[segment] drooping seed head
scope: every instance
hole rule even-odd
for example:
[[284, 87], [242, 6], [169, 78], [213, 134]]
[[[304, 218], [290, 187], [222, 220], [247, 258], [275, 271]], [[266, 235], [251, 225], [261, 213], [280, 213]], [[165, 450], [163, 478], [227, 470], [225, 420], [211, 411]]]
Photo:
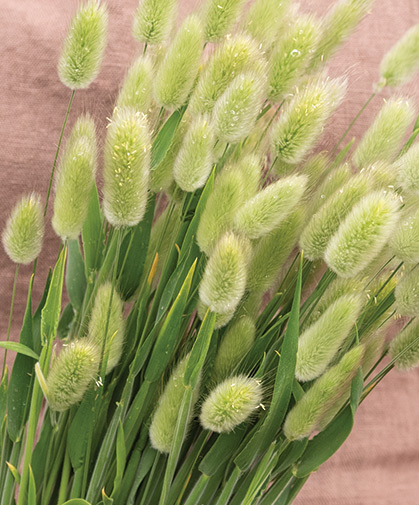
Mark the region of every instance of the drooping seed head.
[[[188, 355], [180, 361], [172, 373], [159, 399], [157, 407], [153, 415], [149, 433], [151, 443], [152, 447], [162, 453], [169, 453], [171, 449], [180, 408], [185, 390], [183, 380], [189, 356]], [[194, 388], [192, 402], [194, 406], [198, 398], [200, 383], [200, 378], [197, 384]], [[186, 424], [189, 424], [193, 414], [192, 409]]]
[[239, 142], [247, 136], [253, 127], [262, 105], [266, 81], [261, 75], [254, 73], [241, 74], [234, 79], [223, 94], [217, 101], [214, 107], [213, 114], [214, 128], [216, 137], [222, 142], [226, 142], [234, 144]]
[[198, 17], [191, 15], [185, 19], [168, 50], [166, 55], [160, 66], [155, 78], [154, 87], [154, 97], [159, 105], [169, 110], [175, 110], [182, 106], [186, 101], [193, 85], [195, 79], [197, 75], [203, 48], [203, 31], [201, 23]]
[[341, 101], [346, 91], [346, 81], [339, 79], [315, 81], [308, 84], [302, 90], [297, 92], [271, 130], [271, 140], [273, 153], [283, 162], [293, 164], [301, 162], [317, 141], [327, 120]]
[[193, 113], [211, 113], [216, 102], [224, 92], [228, 86], [240, 73], [252, 70], [257, 63], [263, 56], [255, 41], [243, 34], [237, 34], [230, 37], [226, 38], [222, 45], [216, 48], [201, 72], [196, 86], [191, 96], [189, 107]]
[[141, 0], [136, 11], [133, 26], [133, 34], [136, 39], [141, 42], [154, 45], [164, 42], [169, 36], [175, 21], [177, 10], [177, 0]]
[[246, 18], [245, 27], [246, 31], [256, 40], [261, 43], [263, 48], [269, 49], [275, 41], [281, 28], [281, 24], [290, 4], [290, 0], [256, 0], [251, 4]]
[[419, 210], [415, 211], [411, 209], [407, 209], [400, 220], [397, 227], [391, 237], [390, 244], [391, 251], [402, 261], [409, 264], [415, 264], [419, 262]]
[[193, 121], [185, 137], [175, 161], [173, 171], [175, 180], [178, 185], [183, 191], [192, 192], [204, 186], [211, 172], [212, 166], [212, 151], [214, 140], [212, 124], [207, 116], [198, 116]]
[[319, 32], [319, 28], [318, 24], [313, 17], [301, 15], [293, 19], [285, 35], [280, 38], [270, 58], [270, 66], [268, 82], [268, 98], [273, 102], [279, 102], [292, 88], [303, 74], [307, 67], [317, 43]]
[[52, 220], [52, 224], [55, 231], [62, 239], [76, 239], [81, 232], [87, 214], [91, 189], [95, 178], [97, 167], [97, 150], [95, 125], [90, 116], [86, 115], [80, 117], [76, 122], [61, 158], [57, 173], [55, 187], [54, 212]]
[[246, 247], [240, 239], [232, 233], [226, 233], [220, 240], [211, 255], [206, 266], [199, 290], [199, 294], [200, 300], [214, 312], [220, 314], [230, 313], [235, 310], [244, 293], [246, 284], [246, 266], [247, 262]]
[[30, 195], [22, 197], [15, 206], [7, 222], [2, 235], [2, 240], [4, 248], [7, 254], [13, 262], [21, 264], [29, 264], [38, 256], [42, 248], [42, 243], [44, 231], [44, 223], [43, 210], [41, 204], [40, 196], [34, 193]]
[[397, 180], [399, 184], [405, 191], [410, 192], [416, 195], [419, 195], [419, 143], [416, 143], [402, 156], [394, 162], [393, 166], [397, 173]]
[[397, 312], [403, 316], [409, 316], [413, 317], [419, 315], [419, 268], [413, 268], [410, 272], [406, 273], [396, 287], [395, 292], [395, 297]]
[[316, 380], [310, 388], [289, 412], [285, 421], [283, 430], [286, 437], [291, 441], [301, 439], [309, 436], [316, 430], [325, 425], [322, 421], [330, 408], [345, 392], [347, 387], [355, 375], [361, 363], [364, 351], [364, 347], [360, 344], [345, 354], [337, 364], [329, 369], [326, 373]]
[[396, 368], [400, 370], [409, 370], [419, 365], [419, 320], [415, 319], [409, 324], [391, 341], [389, 350], [390, 358], [392, 359], [396, 359], [395, 364]]
[[51, 409], [58, 411], [65, 411], [73, 405], [81, 401], [85, 393], [89, 386], [95, 378], [98, 371], [100, 359], [100, 351], [96, 346], [85, 339], [81, 339], [72, 342], [61, 350], [58, 356], [54, 361], [46, 381], [48, 392], [48, 402]]
[[332, 303], [324, 312], [317, 321], [307, 328], [300, 336], [298, 346], [296, 373], [296, 378], [300, 381], [309, 381], [317, 378], [325, 371], [346, 339], [350, 331], [354, 325], [359, 315], [362, 303], [362, 299], [359, 295], [353, 294], [351, 295], [344, 295]]
[[241, 9], [245, 2], [245, 0], [207, 0], [203, 8], [203, 17], [205, 29], [205, 41], [210, 42], [216, 42], [223, 38], [232, 29]]
[[251, 199], [240, 209], [235, 218], [234, 223], [234, 229], [239, 233], [246, 236], [251, 239], [257, 239], [267, 234], [277, 227], [287, 216], [300, 201], [304, 193], [308, 179], [302, 175], [297, 175], [278, 180], [278, 181], [268, 186]]
[[202, 406], [200, 417], [201, 424], [204, 429], [211, 430], [220, 433], [226, 433], [230, 432], [237, 426], [249, 418], [258, 408], [262, 400], [262, 386], [258, 380], [241, 375], [230, 378], [220, 383], [210, 394], [204, 402]]
[[115, 227], [128, 226], [134, 226], [140, 222], [144, 215], [147, 199], [150, 158], [150, 142], [146, 118], [143, 114], [132, 109], [125, 109], [118, 112], [108, 127], [104, 158], [104, 212], [108, 221]]
[[72, 89], [79, 89], [88, 87], [98, 74], [100, 69], [106, 42], [107, 35], [108, 15], [106, 5], [98, 0], [91, 0], [80, 6], [71, 23], [68, 34], [64, 42], [58, 66], [58, 71], [61, 81], [67, 86]]
[[379, 160], [392, 162], [399, 151], [405, 134], [410, 124], [414, 118], [415, 112], [414, 108], [409, 101], [403, 98], [392, 98], [385, 103], [378, 114], [373, 123], [364, 135], [353, 155], [353, 161], [357, 167], [363, 168]]
[[393, 195], [380, 192], [375, 192], [366, 196], [354, 206], [331, 239], [325, 251], [325, 260], [329, 267], [341, 277], [353, 277], [362, 271], [376, 257], [387, 242], [394, 231], [399, 218], [399, 202]]
[[107, 282], [99, 286], [94, 303], [88, 328], [88, 337], [89, 341], [102, 351], [104, 351], [104, 356], [107, 356], [107, 364], [106, 373], [108, 374], [119, 362], [121, 358], [124, 341], [125, 325], [123, 317], [123, 303], [118, 293], [112, 287], [111, 282]]
[[381, 80], [378, 87], [388, 86], [394, 87], [406, 83], [419, 69], [419, 24], [416, 24], [407, 31], [403, 36], [384, 56], [380, 65], [380, 70]]
[[140, 112], [147, 113], [151, 105], [152, 97], [152, 86], [154, 74], [152, 60], [147, 56], [140, 56], [129, 69], [122, 86], [117, 99], [116, 106], [119, 109], [130, 107]]

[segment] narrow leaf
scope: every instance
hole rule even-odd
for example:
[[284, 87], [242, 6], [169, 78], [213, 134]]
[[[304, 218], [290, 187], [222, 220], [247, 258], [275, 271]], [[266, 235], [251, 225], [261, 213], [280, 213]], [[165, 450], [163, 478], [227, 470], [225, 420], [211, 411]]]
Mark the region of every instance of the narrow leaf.
[[21, 477], [19, 472], [14, 465], [13, 466], [10, 462], [6, 462], [6, 463], [14, 478], [15, 482], [19, 485], [20, 485]]
[[114, 485], [112, 495], [113, 496], [115, 492], [117, 492], [121, 484], [124, 473], [126, 462], [126, 450], [124, 432], [123, 427], [121, 421], [120, 422], [117, 434], [116, 447], [116, 475], [114, 481]]
[[154, 141], [152, 146], [151, 157], [151, 170], [155, 170], [162, 161], [170, 147], [177, 128], [186, 110], [186, 105], [172, 113], [161, 129]]
[[20, 343], [8, 341], [0, 341], [0, 347], [19, 353], [32, 358], [36, 360], [39, 360], [39, 356], [30, 348]]
[[27, 500], [28, 505], [36, 505], [36, 486], [34, 477], [33, 472], [31, 466], [29, 468], [29, 477], [28, 492], [28, 496]]
[[82, 231], [82, 238], [84, 255], [85, 275], [88, 282], [92, 281], [93, 273], [98, 270], [101, 263], [101, 258], [104, 238], [102, 214], [100, 209], [99, 198], [96, 184], [93, 184], [91, 192], [87, 216]]
[[65, 280], [67, 292], [68, 293], [71, 304], [76, 311], [80, 311], [82, 306], [84, 295], [86, 288], [86, 283], [84, 263], [81, 252], [79, 240], [68, 240], [68, 252], [66, 276]]
[[92, 505], [87, 501], [83, 499], [77, 498], [76, 499], [72, 499], [68, 501], [67, 501], [62, 505]]
[[33, 345], [31, 346], [37, 353], [41, 352], [42, 345], [41, 338], [41, 318], [42, 310], [45, 305], [48, 294], [52, 276], [52, 272], [50, 268], [48, 274], [46, 281], [44, 289], [41, 300], [33, 316], [32, 324], [33, 340]]

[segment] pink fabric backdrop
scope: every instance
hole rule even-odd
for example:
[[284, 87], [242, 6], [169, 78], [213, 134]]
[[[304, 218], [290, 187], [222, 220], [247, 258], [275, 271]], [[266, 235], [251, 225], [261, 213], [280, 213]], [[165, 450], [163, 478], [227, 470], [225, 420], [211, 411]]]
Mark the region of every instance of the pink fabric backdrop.
[[[70, 92], [59, 81], [56, 70], [61, 41], [79, 0], [0, 0], [0, 7], [0, 182], [0, 224], [2, 229], [10, 209], [21, 193], [34, 190], [45, 194], [51, 166]], [[419, 369], [409, 374], [391, 373], [360, 408], [354, 430], [345, 446], [326, 464], [311, 477], [295, 503], [299, 505], [392, 505], [396, 504], [417, 505], [419, 492]], [[356, 33], [331, 62], [329, 69], [332, 76], [347, 75], [349, 79], [349, 94], [325, 133], [323, 144], [326, 148], [332, 146], [369, 95], [377, 76], [377, 70], [381, 57], [410, 26], [419, 22], [419, 0], [377, 0], [372, 13], [361, 25]], [[110, 7], [110, 24], [109, 41], [101, 74], [88, 91], [77, 92], [69, 123], [70, 128], [79, 113], [88, 110], [95, 116], [102, 138], [107, 117], [110, 113], [120, 81], [127, 67], [139, 50], [131, 35], [131, 21], [138, 0], [107, 0]], [[0, 266], [1, 272], [0, 295], [1, 301], [0, 336], [5, 337], [13, 276], [13, 266], [0, 248]], [[43, 254], [39, 266], [34, 291], [34, 302], [38, 302], [47, 270], [53, 263], [57, 253], [58, 241], [48, 223]], [[27, 285], [31, 268], [25, 267], [20, 269], [15, 316], [12, 327], [12, 336], [16, 340], [22, 317]], [[358, 139], [390, 92], [386, 91], [374, 101], [353, 130]], [[323, 14], [331, 2], [327, 0], [307, 0], [301, 9]], [[200, 1], [180, 0], [180, 17], [191, 11]], [[401, 91], [409, 95], [419, 97], [418, 77]]]

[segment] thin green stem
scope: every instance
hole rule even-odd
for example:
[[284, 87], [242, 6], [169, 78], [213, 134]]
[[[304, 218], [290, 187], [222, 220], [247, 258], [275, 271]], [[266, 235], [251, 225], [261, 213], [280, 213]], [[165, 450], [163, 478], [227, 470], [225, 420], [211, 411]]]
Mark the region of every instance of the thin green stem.
[[61, 474], [61, 480], [57, 505], [62, 505], [66, 500], [68, 483], [70, 474], [71, 466], [68, 451], [66, 451], [63, 467]]
[[[6, 341], [9, 341], [10, 337], [13, 314], [14, 305], [17, 283], [19, 268], [19, 264], [16, 264], [14, 279], [13, 283], [11, 303], [10, 308], [8, 325]], [[3, 362], [2, 373], [2, 379], [3, 377], [5, 372], [7, 359], [7, 349], [5, 349]]]

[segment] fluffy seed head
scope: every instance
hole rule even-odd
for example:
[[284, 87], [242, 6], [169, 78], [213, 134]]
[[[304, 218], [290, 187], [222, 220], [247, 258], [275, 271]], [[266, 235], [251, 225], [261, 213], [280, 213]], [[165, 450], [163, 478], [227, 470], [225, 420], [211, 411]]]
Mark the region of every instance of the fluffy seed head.
[[116, 106], [119, 109], [130, 107], [140, 112], [147, 113], [151, 105], [152, 95], [153, 69], [153, 64], [151, 60], [148, 56], [140, 56], [133, 64], [128, 71], [117, 99]]
[[203, 45], [203, 32], [200, 20], [196, 16], [192, 15], [186, 18], [176, 35], [157, 73], [154, 84], [154, 96], [158, 104], [170, 110], [178, 109], [185, 103], [191, 90], [198, 71]]
[[216, 102], [236, 76], [243, 72], [252, 70], [263, 57], [263, 56], [254, 40], [247, 36], [242, 34], [237, 34], [226, 39], [215, 51], [202, 71], [199, 77], [198, 82], [192, 94], [189, 106], [192, 113], [211, 113]]
[[325, 202], [315, 214], [311, 218], [302, 233], [300, 240], [300, 246], [304, 251], [305, 256], [311, 260], [321, 259], [331, 238], [338, 229], [342, 221], [351, 210], [354, 204], [362, 198], [366, 194], [369, 189], [369, 183], [368, 178], [363, 175], [358, 175], [353, 177], [343, 186], [339, 189], [329, 198]]
[[398, 159], [396, 161], [393, 165], [397, 172], [397, 178], [398, 182], [403, 189], [403, 190], [419, 195], [419, 143], [416, 143], [402, 156]]
[[411, 317], [419, 315], [419, 268], [414, 268], [402, 278], [396, 287], [395, 294], [396, 305], [398, 313], [404, 316], [411, 316]]
[[404, 136], [415, 115], [415, 111], [410, 102], [403, 98], [392, 98], [385, 103], [372, 124], [365, 134], [353, 155], [353, 160], [356, 166], [360, 168], [366, 167], [371, 164], [379, 160], [387, 161], [391, 162], [399, 151]]
[[100, 69], [106, 42], [108, 19], [108, 14], [105, 5], [98, 0], [92, 0], [81, 5], [78, 10], [71, 23], [69, 31], [64, 43], [58, 65], [58, 72], [62, 83], [72, 89], [79, 89], [88, 87], [98, 74]]
[[212, 149], [214, 142], [212, 124], [207, 116], [198, 116], [192, 123], [185, 137], [182, 145], [174, 163], [174, 178], [179, 187], [183, 190], [188, 192], [192, 192], [204, 186], [211, 172], [212, 166]]
[[254, 341], [256, 329], [253, 319], [247, 316], [242, 316], [226, 331], [219, 346], [215, 360], [211, 378], [217, 383], [229, 377], [236, 369], [242, 359], [250, 349]]
[[[395, 366], [400, 370], [409, 370], [415, 367], [419, 364], [419, 320], [415, 319], [409, 324], [391, 341], [389, 351], [391, 359], [395, 359], [401, 352], [405, 352], [395, 361]], [[410, 345], [411, 347], [407, 350]]]
[[338, 0], [332, 7], [326, 15], [322, 22], [322, 27], [321, 36], [316, 49], [313, 59], [314, 66], [329, 59], [338, 48], [344, 41], [349, 36], [359, 23], [370, 10], [375, 0]]
[[143, 114], [131, 109], [125, 109], [118, 112], [108, 127], [104, 158], [104, 211], [107, 219], [114, 227], [129, 226], [134, 226], [140, 222], [146, 209], [149, 174], [150, 156], [150, 142], [146, 118]]
[[100, 360], [100, 351], [96, 346], [85, 339], [74, 341], [62, 349], [53, 363], [47, 378], [48, 402], [51, 409], [58, 411], [65, 411], [73, 405], [81, 401], [87, 389], [97, 374]]
[[349, 163], [344, 163], [327, 175], [314, 194], [310, 207], [309, 215], [314, 215], [320, 208], [332, 195], [348, 181], [352, 175], [352, 170]]
[[44, 222], [43, 211], [39, 195], [33, 193], [32, 195], [22, 197], [15, 206], [7, 222], [2, 235], [2, 240], [4, 248], [7, 254], [13, 262], [23, 264], [29, 264], [38, 256], [42, 248], [42, 242], [44, 231]]
[[290, 92], [292, 88], [303, 74], [312, 56], [314, 48], [316, 47], [319, 31], [318, 23], [311, 16], [298, 16], [291, 24], [285, 35], [280, 38], [276, 46], [270, 59], [270, 66], [268, 82], [269, 89], [268, 94], [269, 99], [273, 102], [277, 102], [281, 101], [286, 93]]
[[300, 381], [307, 381], [315, 379], [323, 373], [331, 362], [349, 334], [359, 315], [362, 301], [359, 295], [351, 294], [353, 295], [344, 295], [332, 303], [324, 312], [315, 323], [310, 326], [300, 335], [298, 347], [296, 371], [296, 378]]
[[391, 237], [399, 217], [399, 202], [393, 195], [380, 192], [375, 192], [366, 196], [354, 206], [330, 241], [325, 252], [325, 260], [329, 267], [341, 277], [353, 277], [362, 271], [378, 254]]
[[210, 394], [203, 404], [201, 409], [200, 420], [204, 429], [211, 430], [220, 433], [224, 433], [231, 432], [235, 427], [243, 422], [256, 411], [260, 404], [262, 399], [262, 386], [258, 380], [241, 375], [230, 378], [220, 383]]
[[391, 237], [390, 243], [390, 247], [393, 253], [402, 261], [409, 264], [415, 264], [419, 262], [419, 210], [412, 213], [409, 211], [401, 218], [396, 229]]
[[240, 142], [252, 129], [262, 105], [265, 88], [265, 79], [261, 76], [255, 73], [241, 74], [234, 79], [223, 94], [216, 103], [213, 112], [213, 116], [215, 133], [219, 140], [223, 142], [234, 143]]
[[57, 173], [55, 189], [54, 212], [52, 222], [55, 232], [64, 240], [68, 238], [75, 239], [79, 236], [87, 214], [91, 188], [95, 178], [97, 166], [97, 151], [95, 126], [92, 119], [87, 115], [81, 117], [77, 120], [62, 156]]
[[345, 392], [348, 385], [356, 373], [361, 363], [364, 351], [364, 347], [359, 345], [348, 352], [344, 355], [337, 365], [333, 366], [323, 375], [315, 381], [311, 387], [290, 411], [284, 423], [284, 433], [288, 440], [297, 440], [309, 436], [323, 424], [322, 421], [330, 408]]
[[378, 86], [398, 86], [407, 82], [419, 68], [419, 24], [416, 24], [408, 30], [400, 40], [386, 53], [381, 62], [380, 69], [381, 80]]
[[302, 175], [297, 175], [281, 179], [265, 188], [247, 202], [238, 212], [234, 221], [234, 227], [237, 232], [246, 236], [251, 239], [257, 239], [269, 233], [279, 225], [300, 201], [304, 193], [308, 179]]
[[[108, 354], [106, 374], [108, 373], [119, 363], [122, 353], [124, 341], [125, 324], [123, 318], [123, 303], [119, 295], [116, 290], [112, 293], [112, 286], [111, 282], [106, 282], [98, 288], [88, 327], [88, 337], [89, 341], [102, 351], [106, 339], [106, 347], [103, 354]], [[112, 302], [110, 305], [111, 295], [112, 294]], [[106, 331], [107, 320], [108, 321], [107, 332]]]
[[[218, 329], [224, 327], [231, 321], [236, 311], [232, 311], [225, 314], [216, 314], [214, 329]], [[197, 305], [197, 310], [198, 316], [202, 322], [208, 310], [208, 306], [204, 305], [199, 299]]]
[[293, 164], [300, 163], [316, 142], [322, 131], [324, 124], [343, 98], [346, 90], [346, 81], [339, 79], [316, 81], [309, 84], [295, 95], [271, 130], [272, 149], [282, 162]]
[[169, 36], [174, 23], [177, 12], [177, 0], [141, 0], [136, 12], [133, 25], [133, 35], [138, 41], [149, 44], [159, 44], [165, 41]]
[[200, 300], [214, 312], [220, 314], [230, 313], [234, 311], [241, 299], [244, 293], [246, 284], [246, 247], [239, 238], [232, 233], [226, 233], [221, 239], [212, 253], [206, 266], [200, 286], [199, 293]]
[[246, 0], [207, 0], [204, 6], [203, 16], [205, 29], [205, 40], [208, 42], [214, 42], [218, 41], [226, 35], [232, 28], [239, 14], [240, 10], [244, 4]]
[[290, 4], [290, 0], [257, 0], [252, 3], [249, 9], [246, 19], [245, 27], [247, 32], [256, 40], [261, 43], [264, 48], [268, 49], [275, 41], [281, 28], [281, 24]]
[[[183, 380], [189, 356], [188, 354], [184, 359], [181, 360], [172, 373], [158, 402], [157, 407], [153, 415], [149, 433], [151, 444], [158, 451], [164, 453], [169, 453], [172, 445], [174, 433], [185, 388]], [[199, 396], [200, 379], [194, 389], [192, 403], [195, 404]], [[192, 410], [187, 422], [189, 425], [192, 415]]]

